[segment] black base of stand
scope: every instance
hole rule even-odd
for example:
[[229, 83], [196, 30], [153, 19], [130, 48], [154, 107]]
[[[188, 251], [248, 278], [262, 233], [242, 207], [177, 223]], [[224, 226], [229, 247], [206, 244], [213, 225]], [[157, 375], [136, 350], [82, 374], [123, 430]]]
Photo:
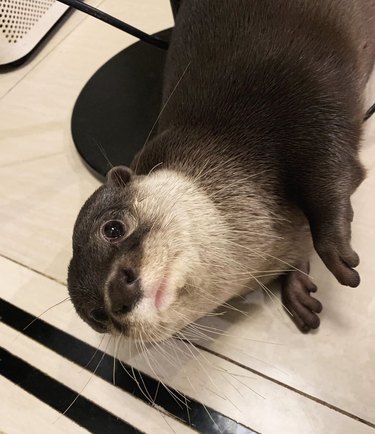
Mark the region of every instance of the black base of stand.
[[[129, 165], [137, 152], [143, 145], [159, 113], [161, 101], [163, 71], [167, 52], [142, 42], [137, 42], [119, 53], [102, 66], [92, 77], [84, 87], [76, 102], [72, 115], [71, 126], [73, 139], [78, 152], [92, 170], [103, 177], [112, 165], [124, 164]], [[155, 34], [162, 39], [169, 40], [172, 28]]]

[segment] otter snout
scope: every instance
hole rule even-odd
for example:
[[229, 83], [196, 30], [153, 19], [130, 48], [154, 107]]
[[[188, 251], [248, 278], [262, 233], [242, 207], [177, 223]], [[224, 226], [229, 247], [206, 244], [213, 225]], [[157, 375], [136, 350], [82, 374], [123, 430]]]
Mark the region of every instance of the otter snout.
[[108, 284], [108, 295], [107, 299], [109, 312], [114, 316], [120, 316], [131, 311], [134, 307], [142, 298], [142, 294], [139, 276], [133, 268], [119, 268]]

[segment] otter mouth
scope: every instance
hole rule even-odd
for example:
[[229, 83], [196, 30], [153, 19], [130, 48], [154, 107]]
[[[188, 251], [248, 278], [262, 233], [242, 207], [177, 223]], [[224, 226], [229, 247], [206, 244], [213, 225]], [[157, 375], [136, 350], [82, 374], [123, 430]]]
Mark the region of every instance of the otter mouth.
[[[114, 330], [128, 337], [133, 337], [132, 329], [136, 328], [140, 325], [137, 323], [143, 323], [148, 326], [155, 326], [154, 322], [156, 319], [155, 315], [164, 311], [169, 307], [173, 299], [173, 295], [169, 290], [171, 286], [170, 278], [165, 272], [163, 277], [158, 280], [151, 291], [147, 291], [139, 301], [133, 312], [129, 312], [129, 315], [124, 315], [120, 318], [117, 318], [111, 314], [111, 322]], [[137, 307], [141, 310], [137, 312]]]

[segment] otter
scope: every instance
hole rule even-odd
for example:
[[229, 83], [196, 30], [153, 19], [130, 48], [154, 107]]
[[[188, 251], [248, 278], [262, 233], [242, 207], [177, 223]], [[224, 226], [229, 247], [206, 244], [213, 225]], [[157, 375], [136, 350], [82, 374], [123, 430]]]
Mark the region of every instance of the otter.
[[309, 277], [309, 258], [314, 248], [327, 267], [342, 285], [359, 286], [358, 256], [351, 246], [351, 225], [353, 214], [350, 197], [365, 177], [365, 171], [358, 157], [364, 113], [364, 90], [374, 64], [375, 54], [375, 2], [370, 0], [190, 0], [180, 2], [165, 68], [162, 109], [155, 133], [135, 157], [131, 167], [117, 166], [108, 171], [105, 183], [86, 201], [79, 214], [73, 232], [73, 253], [68, 272], [68, 289], [77, 313], [98, 332], [119, 333], [132, 339], [155, 340], [165, 339], [233, 297], [247, 292], [254, 281], [263, 287], [280, 273], [283, 303], [303, 333], [318, 327], [322, 304], [312, 295], [317, 289]]

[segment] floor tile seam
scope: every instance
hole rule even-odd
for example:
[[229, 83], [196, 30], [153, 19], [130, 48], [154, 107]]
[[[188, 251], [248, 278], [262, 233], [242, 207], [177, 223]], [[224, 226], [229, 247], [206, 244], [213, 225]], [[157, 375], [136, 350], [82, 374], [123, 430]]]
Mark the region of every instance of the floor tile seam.
[[[289, 390], [297, 394], [339, 413], [351, 418], [372, 428], [375, 428], [375, 424], [354, 414], [323, 400], [285, 383], [263, 373], [255, 369], [245, 365], [224, 355], [200, 345], [194, 345], [199, 349], [215, 356], [232, 364], [248, 371], [260, 377]], [[65, 287], [67, 286], [66, 283], [34, 268], [29, 266], [2, 253], [0, 253], [0, 257], [1, 257], [33, 272]]]
[[199, 349], [209, 353], [250, 372], [291, 391], [295, 393], [330, 409], [337, 412], [342, 414], [368, 426], [375, 429], [375, 424], [368, 420], [354, 414], [335, 405], [321, 399], [313, 395], [307, 393], [299, 389], [265, 374], [258, 370], [245, 365], [224, 355], [200, 345], [192, 344]]

